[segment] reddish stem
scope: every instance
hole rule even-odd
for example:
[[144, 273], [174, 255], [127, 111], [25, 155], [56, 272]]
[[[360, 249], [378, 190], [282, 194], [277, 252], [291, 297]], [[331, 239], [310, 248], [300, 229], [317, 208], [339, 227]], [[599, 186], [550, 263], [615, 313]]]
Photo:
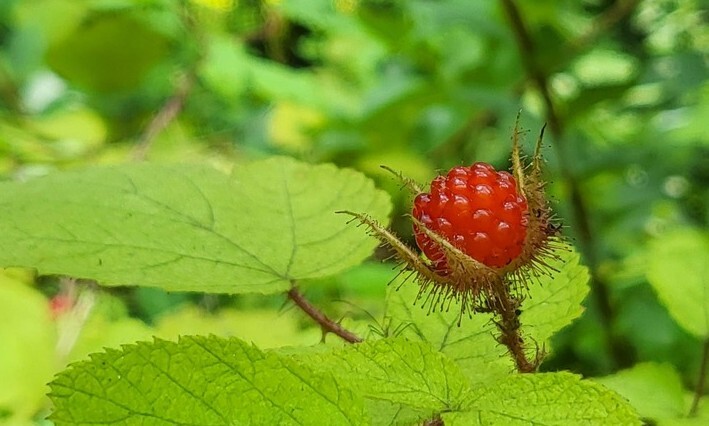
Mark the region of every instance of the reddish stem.
[[337, 335], [349, 343], [359, 343], [363, 341], [363, 339], [352, 332], [346, 329], [336, 322], [329, 318], [315, 306], [310, 303], [298, 289], [295, 285], [287, 293], [289, 298], [302, 310], [311, 318], [320, 325], [323, 331], [332, 333]]

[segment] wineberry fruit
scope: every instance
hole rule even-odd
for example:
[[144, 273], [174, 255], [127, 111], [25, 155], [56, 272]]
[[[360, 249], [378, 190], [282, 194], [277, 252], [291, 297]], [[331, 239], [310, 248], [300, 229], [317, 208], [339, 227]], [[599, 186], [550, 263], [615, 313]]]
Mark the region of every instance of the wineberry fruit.
[[369, 227], [371, 232], [392, 249], [401, 266], [405, 278], [414, 277], [420, 286], [418, 299], [431, 310], [448, 310], [452, 301], [460, 305], [460, 319], [465, 313], [482, 312], [497, 312], [504, 320], [505, 332], [500, 341], [519, 346], [519, 337], [515, 334], [519, 324], [517, 311], [529, 288], [540, 276], [549, 275], [555, 271], [552, 260], [560, 259], [556, 253], [567, 248], [546, 196], [542, 168], [541, 148], [543, 136], [543, 128], [528, 165], [522, 161], [519, 137], [521, 133], [517, 123], [512, 137], [511, 172], [497, 171], [487, 163], [478, 162], [471, 165], [454, 167], [447, 174], [434, 178], [427, 193], [414, 181], [390, 169], [414, 195], [412, 211], [414, 237], [424, 256], [409, 247], [392, 232], [364, 214], [347, 212]]
[[[528, 219], [528, 206], [526, 198], [519, 192], [515, 179], [509, 172], [497, 171], [489, 164], [478, 162], [468, 167], [459, 166], [452, 169], [444, 176], [437, 176], [431, 183], [429, 193], [419, 193], [414, 200], [413, 216], [422, 225], [439, 235], [465, 254], [489, 267], [500, 268], [508, 264], [522, 252], [527, 231]], [[448, 268], [445, 251], [414, 223], [414, 233], [417, 245], [431, 262], [434, 270], [443, 275], [448, 274]]]

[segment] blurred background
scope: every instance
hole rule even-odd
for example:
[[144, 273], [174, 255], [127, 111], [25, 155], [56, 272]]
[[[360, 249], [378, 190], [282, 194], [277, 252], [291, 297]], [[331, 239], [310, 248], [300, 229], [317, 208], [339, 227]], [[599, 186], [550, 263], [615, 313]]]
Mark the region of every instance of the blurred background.
[[[584, 316], [557, 336], [544, 370], [568, 369], [589, 376], [604, 375], [646, 360], [674, 364], [688, 389], [695, 386], [703, 342], [673, 321], [648, 283], [649, 265], [675, 268], [680, 292], [684, 270], [660, 249], [706, 237], [709, 202], [709, 110], [707, 1], [695, 0], [470, 1], [447, 0], [1, 0], [0, 5], [0, 180], [25, 180], [57, 170], [139, 161], [208, 163], [227, 172], [237, 162], [279, 154], [311, 162], [331, 162], [365, 172], [393, 196], [392, 229], [411, 243], [409, 212], [411, 200], [397, 181], [378, 167], [384, 164], [422, 183], [453, 166], [482, 161], [507, 169], [515, 118], [520, 110], [525, 150], [529, 153], [543, 125], [547, 125], [543, 152], [553, 205], [567, 234], [581, 252], [594, 277]], [[93, 284], [54, 277], [36, 277], [30, 270], [6, 269], [0, 277], [0, 422], [39, 423], [47, 411], [44, 386], [56, 370], [101, 348], [146, 339], [197, 333], [239, 336], [262, 347], [318, 343], [321, 331], [280, 297], [171, 294], [147, 288], [100, 289]], [[365, 335], [381, 326], [386, 285], [392, 275], [391, 267], [375, 259], [337, 277], [301, 284], [309, 298], [327, 313]]]

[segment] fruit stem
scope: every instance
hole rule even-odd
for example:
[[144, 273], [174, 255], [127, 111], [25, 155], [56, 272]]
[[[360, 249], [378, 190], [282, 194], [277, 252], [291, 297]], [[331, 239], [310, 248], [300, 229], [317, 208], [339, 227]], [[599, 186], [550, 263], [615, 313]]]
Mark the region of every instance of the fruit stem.
[[704, 339], [703, 349], [701, 363], [693, 400], [688, 416], [692, 417], [696, 416], [701, 398], [703, 397], [704, 391], [704, 385], [706, 380], [707, 368], [707, 364], [709, 364], [709, 338]]
[[490, 300], [490, 305], [499, 318], [495, 323], [502, 334], [497, 338], [498, 342], [506, 346], [516, 365], [518, 372], [523, 373], [531, 373], [536, 371], [541, 358], [537, 353], [536, 360], [532, 362], [528, 360], [524, 347], [524, 342], [521, 335], [520, 330], [521, 325], [517, 311], [519, 304], [518, 300], [512, 297], [506, 284], [501, 282], [499, 286], [495, 286], [498, 290], [495, 300]]
[[287, 292], [288, 298], [292, 301], [312, 319], [320, 325], [324, 334], [330, 332], [340, 337], [344, 340], [350, 343], [359, 343], [363, 341], [363, 339], [352, 332], [346, 329], [340, 324], [334, 321], [328, 317], [308, 300], [304, 296], [298, 289], [294, 281], [292, 284], [292, 288]]

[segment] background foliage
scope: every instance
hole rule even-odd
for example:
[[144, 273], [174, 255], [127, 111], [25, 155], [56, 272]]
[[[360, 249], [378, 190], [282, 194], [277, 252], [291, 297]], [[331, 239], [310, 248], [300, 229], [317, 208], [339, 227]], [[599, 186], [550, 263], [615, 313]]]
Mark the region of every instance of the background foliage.
[[[554, 207], [591, 272], [592, 286], [583, 317], [554, 337], [545, 371], [565, 369], [590, 377], [611, 376], [598, 380], [634, 401], [640, 388], [654, 387], [662, 404], [634, 403], [643, 417], [660, 419], [688, 411], [687, 393], [696, 388], [703, 348], [709, 338], [708, 292], [709, 146], [704, 124], [709, 113], [709, 85], [705, 79], [709, 47], [705, 3], [699, 0], [553, 1], [518, 2], [519, 22], [506, 6], [509, 2], [474, 2], [466, 0], [80, 0], [7, 0], [0, 3], [0, 173], [6, 182], [25, 181], [56, 171], [141, 161], [208, 164], [224, 172], [243, 162], [279, 154], [314, 163], [330, 162], [367, 173], [394, 200], [393, 228], [410, 242], [407, 195], [378, 165], [385, 164], [421, 182], [454, 165], [482, 161], [506, 168], [514, 119], [521, 109], [529, 149], [543, 123], [548, 123], [545, 153]], [[105, 289], [15, 268], [0, 273], [0, 340], [11, 343], [0, 348], [0, 382], [13, 384], [0, 389], [0, 419], [15, 422], [40, 421], [47, 412], [46, 385], [54, 372], [98, 349], [151, 338], [193, 334], [236, 335], [263, 348], [318, 343], [321, 332], [300, 313], [283, 305], [283, 296], [221, 296], [124, 287]], [[386, 287], [393, 272], [375, 260], [332, 276], [298, 275], [309, 298], [362, 335], [380, 330]], [[50, 222], [59, 211], [27, 213], [27, 220]], [[258, 179], [274, 179], [266, 172]]]

